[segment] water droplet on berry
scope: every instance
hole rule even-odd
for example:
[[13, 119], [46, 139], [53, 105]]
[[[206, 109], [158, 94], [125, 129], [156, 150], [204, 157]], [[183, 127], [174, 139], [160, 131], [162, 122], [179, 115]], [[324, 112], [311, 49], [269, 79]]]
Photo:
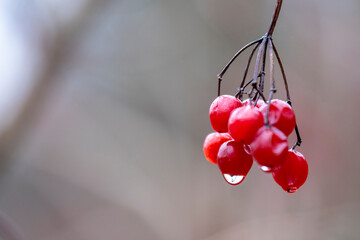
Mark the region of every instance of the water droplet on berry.
[[251, 149], [250, 145], [246, 144], [244, 144], [244, 149], [247, 154], [249, 155], [253, 154], [251, 153]]
[[232, 185], [236, 185], [240, 183], [244, 180], [245, 176], [239, 175], [233, 175], [227, 174], [223, 174], [224, 178], [228, 183]]
[[261, 166], [260, 169], [265, 172], [267, 173], [272, 171], [272, 169], [266, 166]]
[[290, 189], [289, 187], [286, 191], [289, 193], [293, 193], [297, 191], [298, 189], [299, 188], [292, 187]]

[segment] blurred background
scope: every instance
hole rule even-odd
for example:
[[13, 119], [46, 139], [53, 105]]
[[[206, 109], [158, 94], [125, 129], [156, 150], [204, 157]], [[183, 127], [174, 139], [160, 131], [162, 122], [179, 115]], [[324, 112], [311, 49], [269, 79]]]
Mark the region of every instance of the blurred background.
[[[309, 177], [304, 186], [294, 194], [286, 194], [273, 180], [271, 175], [262, 173], [255, 164], [244, 182], [236, 187], [227, 184], [216, 167], [205, 160], [201, 149], [205, 136], [212, 131], [208, 117], [208, 108], [217, 95], [217, 74], [238, 49], [266, 33], [276, 0], [185, 0], [181, 1], [157, 0], [80, 0], [72, 1], [50, 0], [2, 0], [0, 4], [0, 239], [59, 240], [137, 240], [302, 239], [360, 239], [360, 160], [359, 141], [360, 59], [360, 2], [356, 0], [319, 0], [285, 1], [273, 36], [287, 72], [294, 109], [304, 142], [298, 150], [306, 156], [309, 164]], [[234, 94], [240, 81], [249, 52], [245, 52], [224, 77], [222, 94]], [[276, 73], [278, 90], [283, 88], [278, 67]], [[284, 92], [280, 91], [277, 97], [284, 99]]]

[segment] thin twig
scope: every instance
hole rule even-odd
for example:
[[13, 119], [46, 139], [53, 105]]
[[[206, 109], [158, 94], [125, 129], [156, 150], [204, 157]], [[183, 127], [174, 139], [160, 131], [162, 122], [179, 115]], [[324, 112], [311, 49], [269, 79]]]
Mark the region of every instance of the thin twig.
[[271, 41], [269, 41], [269, 52], [270, 70], [270, 75], [271, 87], [269, 95], [268, 103], [267, 108], [265, 119], [265, 124], [266, 126], [270, 126], [269, 119], [269, 114], [271, 102], [273, 95], [276, 91], [275, 81], [274, 76], [274, 56], [273, 45]]
[[[268, 117], [269, 117], [270, 104], [273, 97], [277, 90], [275, 85], [274, 72], [274, 53], [279, 64], [286, 92], [287, 102], [292, 107], [288, 84], [283, 64], [279, 54], [273, 42], [272, 37], [281, 9], [283, 0], [277, 0], [277, 2], [271, 21], [269, 28], [264, 36], [247, 44], [236, 53], [217, 76], [218, 76], [218, 96], [220, 96], [221, 82], [223, 76], [234, 61], [242, 52], [252, 45], [257, 44], [252, 51], [248, 59], [243, 78], [237, 93], [234, 95], [241, 99], [245, 89], [248, 85], [252, 84], [251, 90], [247, 93], [249, 97], [249, 104], [252, 105], [251, 101], [254, 101], [254, 107], [261, 96], [266, 103], [266, 100], [263, 93], [264, 89], [264, 84], [266, 61], [267, 48], [269, 44], [270, 77], [271, 87], [269, 94], [268, 103], [265, 119], [265, 125], [270, 126]], [[256, 49], [258, 49], [254, 70], [253, 78], [245, 84], [246, 79], [251, 62]], [[291, 149], [295, 149], [296, 146], [300, 146], [302, 142], [297, 124], [296, 122], [295, 126], [295, 130], [297, 137], [297, 141]], [[259, 72], [261, 58], [262, 56], [262, 62], [261, 71]], [[259, 86], [258, 85], [258, 78], [260, 77]], [[252, 94], [256, 91], [254, 95]]]
[[[264, 85], [265, 71], [266, 61], [266, 57], [268, 41], [269, 41], [267, 36], [264, 49], [263, 54], [263, 60], [260, 78], [259, 88], [259, 92], [260, 90], [262, 94], [264, 90]], [[255, 107], [259, 98], [256, 98], [254, 104]]]
[[[245, 71], [244, 74], [243, 79], [240, 85], [240, 89], [245, 89], [248, 84], [252, 82], [252, 80], [249, 82], [244, 86], [244, 85], [248, 72], [251, 62], [251, 61], [256, 50], [260, 44], [260, 42], [258, 42], [254, 49], [252, 51], [249, 57], [246, 68], [245, 67]], [[242, 98], [242, 94], [240, 92], [240, 98]]]
[[302, 140], [300, 136], [300, 135], [297, 124], [295, 126], [295, 131], [297, 136], [297, 140], [295, 144], [293, 145], [292, 150], [294, 150], [296, 146], [301, 146]]
[[276, 87], [275, 87], [274, 70], [274, 53], [272, 41], [269, 41], [269, 53], [270, 69], [270, 76], [271, 86], [274, 90]]
[[[259, 68], [261, 57], [261, 55], [265, 46], [266, 42], [266, 37], [263, 37], [262, 40], [261, 44], [258, 51], [256, 60], [255, 65], [254, 72], [252, 80], [252, 87], [253, 85], [251, 92], [250, 90], [249, 96], [251, 96], [253, 92], [254, 89], [256, 88], [258, 76], [259, 76]], [[249, 103], [251, 106], [251, 99], [250, 97]]]
[[[279, 54], [274, 44], [272, 39], [270, 39], [270, 41], [273, 47], [274, 52], [276, 56], [277, 60], [279, 64], [283, 79], [287, 97], [287, 102], [292, 108], [292, 106], [289, 89], [287, 80], [284, 68]], [[296, 142], [292, 148], [294, 150], [296, 146], [300, 146], [302, 142], [302, 141], [299, 130], [298, 129], [297, 123], [296, 122], [295, 128], [295, 132], [297, 137], [297, 141]]]
[[282, 4], [283, 0], [277, 0], [277, 4], [274, 11], [269, 29], [267, 32], [266, 36], [272, 36], [274, 29], [276, 25], [277, 19], [278, 19]]
[[263, 91], [259, 91], [261, 90], [255, 85], [255, 89], [257, 92], [255, 96], [254, 107], [255, 107], [258, 100], [260, 96], [261, 96], [264, 101], [266, 102], [266, 99], [262, 92]]
[[[295, 144], [293, 145], [292, 150], [294, 150], [296, 146], [301, 146], [302, 141], [299, 130], [296, 122], [295, 127], [295, 131], [297, 138], [297, 140]], [[287, 102], [292, 108], [292, 104], [291, 100], [288, 100]]]
[[249, 47], [259, 42], [264, 38], [262, 36], [262, 38], [255, 40], [249, 43], [239, 50], [231, 59], [226, 65], [221, 72], [217, 75], [218, 79], [218, 96], [220, 96], [221, 83], [223, 75], [224, 75], [230, 66], [239, 55], [245, 50]]
[[252, 83], [252, 79], [246, 83], [243, 87], [239, 88], [238, 89], [238, 90], [234, 97], [239, 97], [240, 96], [241, 98], [244, 93], [244, 90], [248, 85]]
[[282, 61], [276, 47], [275, 47], [274, 43], [272, 39], [270, 39], [271, 44], [272, 42], [274, 52], [276, 56], [277, 61], [279, 64], [283, 79], [287, 97], [287, 101], [291, 101], [290, 96], [290, 95], [287, 79], [284, 68]]

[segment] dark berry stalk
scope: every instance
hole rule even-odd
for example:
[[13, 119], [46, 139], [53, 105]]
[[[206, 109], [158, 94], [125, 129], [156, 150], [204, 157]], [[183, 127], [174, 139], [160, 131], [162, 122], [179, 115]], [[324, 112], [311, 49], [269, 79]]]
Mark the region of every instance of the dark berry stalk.
[[220, 96], [221, 83], [223, 75], [224, 75], [230, 66], [239, 55], [249, 47], [261, 41], [264, 38], [261, 38], [249, 43], [239, 50], [232, 58], [223, 69], [217, 76], [218, 76], [218, 96]]
[[[271, 86], [268, 99], [268, 106], [265, 117], [265, 125], [270, 127], [269, 118], [268, 120], [270, 103], [273, 98], [273, 96], [276, 92], [274, 73], [274, 54], [276, 57], [277, 63], [279, 64], [286, 92], [287, 102], [291, 107], [291, 102], [288, 84], [284, 68], [279, 54], [274, 44], [272, 37], [281, 9], [283, 0], [277, 0], [276, 6], [268, 29], [264, 36], [247, 44], [234, 55], [217, 76], [218, 78], [218, 96], [220, 96], [222, 78], [236, 58], [247, 49], [252, 46], [255, 45], [248, 59], [243, 78], [239, 88], [235, 96], [241, 100], [244, 94], [247, 94], [249, 98], [249, 104], [255, 106], [260, 96], [266, 103], [266, 99], [264, 95], [266, 60], [267, 51], [269, 51], [270, 71], [270, 82]], [[252, 79], [245, 84], [250, 64], [257, 49], [257, 52]], [[297, 124], [296, 123], [295, 132], [297, 136], [297, 141], [292, 148], [294, 150], [296, 146], [300, 146], [302, 141]], [[251, 84], [251, 89], [247, 92], [244, 91]]]

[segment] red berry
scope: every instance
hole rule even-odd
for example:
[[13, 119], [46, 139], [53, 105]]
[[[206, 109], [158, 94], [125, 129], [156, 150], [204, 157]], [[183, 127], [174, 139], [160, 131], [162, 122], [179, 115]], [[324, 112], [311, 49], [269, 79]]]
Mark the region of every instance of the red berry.
[[[290, 105], [288, 104], [284, 101], [277, 99], [275, 99], [271, 101], [268, 120], [269, 120], [269, 124], [277, 128], [283, 132], [286, 136], [289, 136], [294, 129], [296, 124], [295, 115]], [[265, 119], [268, 105], [264, 104], [260, 109], [260, 110], [263, 114]]]
[[252, 154], [254, 158], [263, 170], [267, 172], [271, 171], [275, 168], [282, 164], [285, 160], [287, 155], [288, 149], [288, 145], [286, 136], [279, 130], [277, 128], [264, 126], [258, 130], [251, 144]]
[[244, 106], [234, 110], [231, 114], [229, 120], [228, 126], [229, 134], [237, 141], [244, 141], [247, 145], [251, 142], [255, 134], [260, 127], [264, 125], [264, 120], [263, 116], [260, 111], [256, 108], [249, 106]]
[[[259, 108], [266, 103], [261, 99], [258, 99], [258, 100], [255, 107], [258, 108]], [[251, 100], [247, 99], [242, 102], [244, 106], [245, 106], [249, 105], [249, 101]], [[252, 103], [252, 107], [254, 103], [254, 102], [253, 100]]]
[[212, 103], [209, 112], [210, 120], [211, 124], [214, 130], [218, 132], [227, 132], [228, 130], [228, 120], [231, 113], [234, 109], [242, 106], [242, 104], [240, 100], [232, 96], [228, 95], [224, 95], [217, 97]]
[[217, 159], [219, 168], [227, 182], [232, 185], [236, 185], [242, 182], [248, 173], [252, 165], [253, 161], [251, 156], [245, 152], [243, 144], [232, 140], [222, 144], [219, 150]]
[[217, 164], [217, 157], [219, 149], [222, 144], [227, 141], [232, 140], [231, 136], [227, 133], [221, 133], [213, 132], [215, 133], [210, 133], [205, 139], [203, 147], [203, 151], [206, 159], [210, 162], [214, 164]]
[[308, 165], [306, 160], [304, 156], [300, 153], [294, 150], [289, 150], [288, 154], [285, 161], [283, 165], [281, 165], [278, 169], [274, 170], [273, 175], [274, 180], [286, 191], [290, 193], [293, 193], [299, 189], [305, 182], [307, 178], [308, 174]]

